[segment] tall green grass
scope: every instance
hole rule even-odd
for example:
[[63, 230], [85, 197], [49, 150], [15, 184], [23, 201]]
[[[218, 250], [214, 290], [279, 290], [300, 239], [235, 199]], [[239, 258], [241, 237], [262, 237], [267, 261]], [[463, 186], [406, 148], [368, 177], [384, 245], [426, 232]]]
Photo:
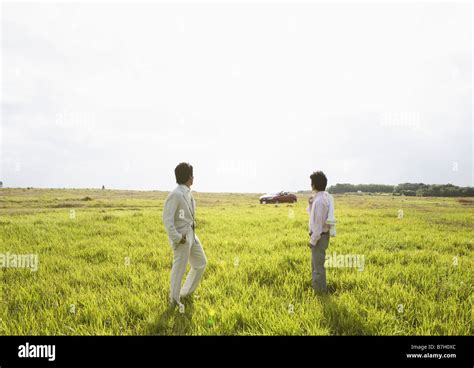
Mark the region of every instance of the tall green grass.
[[311, 288], [311, 263], [307, 232], [306, 198], [300, 198], [297, 204], [259, 205], [258, 195], [194, 193], [197, 204], [198, 233], [208, 258], [208, 268], [195, 296], [186, 301], [184, 313], [168, 308], [169, 278], [172, 254], [161, 219], [166, 192], [148, 192], [80, 190], [42, 190], [0, 189], [0, 253], [23, 254], [38, 253], [40, 263], [38, 272], [15, 268], [0, 268], [0, 334], [5, 335], [176, 335], [428, 335], [472, 335], [474, 262], [473, 253], [474, 229], [474, 202], [453, 199], [379, 196], [336, 196], [337, 237], [331, 239], [327, 254], [359, 254], [365, 257], [364, 271], [360, 272], [355, 268], [327, 268], [329, 295], [316, 297]]

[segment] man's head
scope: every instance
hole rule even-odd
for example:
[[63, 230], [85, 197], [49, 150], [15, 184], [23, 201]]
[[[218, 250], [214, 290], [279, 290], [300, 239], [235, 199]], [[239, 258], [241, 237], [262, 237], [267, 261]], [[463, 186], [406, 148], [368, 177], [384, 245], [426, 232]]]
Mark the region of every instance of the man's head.
[[175, 173], [176, 181], [179, 184], [183, 184], [188, 186], [189, 188], [193, 183], [193, 166], [188, 163], [183, 163], [185, 162], [178, 164], [175, 169]]
[[327, 183], [327, 178], [323, 172], [321, 171], [316, 171], [310, 176], [312, 189], [318, 191], [323, 191], [326, 189]]

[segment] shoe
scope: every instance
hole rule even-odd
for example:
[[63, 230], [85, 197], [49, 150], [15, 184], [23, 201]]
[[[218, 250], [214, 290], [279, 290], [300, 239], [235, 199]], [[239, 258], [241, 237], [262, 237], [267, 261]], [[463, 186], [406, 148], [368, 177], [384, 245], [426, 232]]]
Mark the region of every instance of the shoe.
[[172, 310], [173, 309], [177, 307], [179, 311], [183, 310], [184, 312], [184, 307], [185, 307], [183, 303], [182, 303], [178, 301], [174, 300], [170, 302], [169, 306]]

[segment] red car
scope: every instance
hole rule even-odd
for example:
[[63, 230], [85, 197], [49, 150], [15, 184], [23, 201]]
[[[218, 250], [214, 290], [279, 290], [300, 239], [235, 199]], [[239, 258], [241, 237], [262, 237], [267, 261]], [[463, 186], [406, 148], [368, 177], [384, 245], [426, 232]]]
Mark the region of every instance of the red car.
[[266, 194], [260, 197], [259, 199], [261, 204], [272, 203], [293, 203], [297, 202], [297, 198], [295, 194], [287, 192], [281, 191], [281, 192], [274, 194]]

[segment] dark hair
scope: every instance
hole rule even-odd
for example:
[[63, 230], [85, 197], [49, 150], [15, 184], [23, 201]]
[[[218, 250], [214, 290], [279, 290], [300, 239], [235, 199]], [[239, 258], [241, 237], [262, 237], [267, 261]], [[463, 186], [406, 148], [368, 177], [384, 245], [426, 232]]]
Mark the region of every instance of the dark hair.
[[310, 176], [312, 188], [319, 191], [323, 191], [326, 189], [327, 183], [327, 178], [325, 174], [321, 171], [316, 171]]
[[193, 166], [188, 163], [182, 162], [176, 166], [175, 171], [176, 182], [179, 184], [185, 184], [193, 174]]

